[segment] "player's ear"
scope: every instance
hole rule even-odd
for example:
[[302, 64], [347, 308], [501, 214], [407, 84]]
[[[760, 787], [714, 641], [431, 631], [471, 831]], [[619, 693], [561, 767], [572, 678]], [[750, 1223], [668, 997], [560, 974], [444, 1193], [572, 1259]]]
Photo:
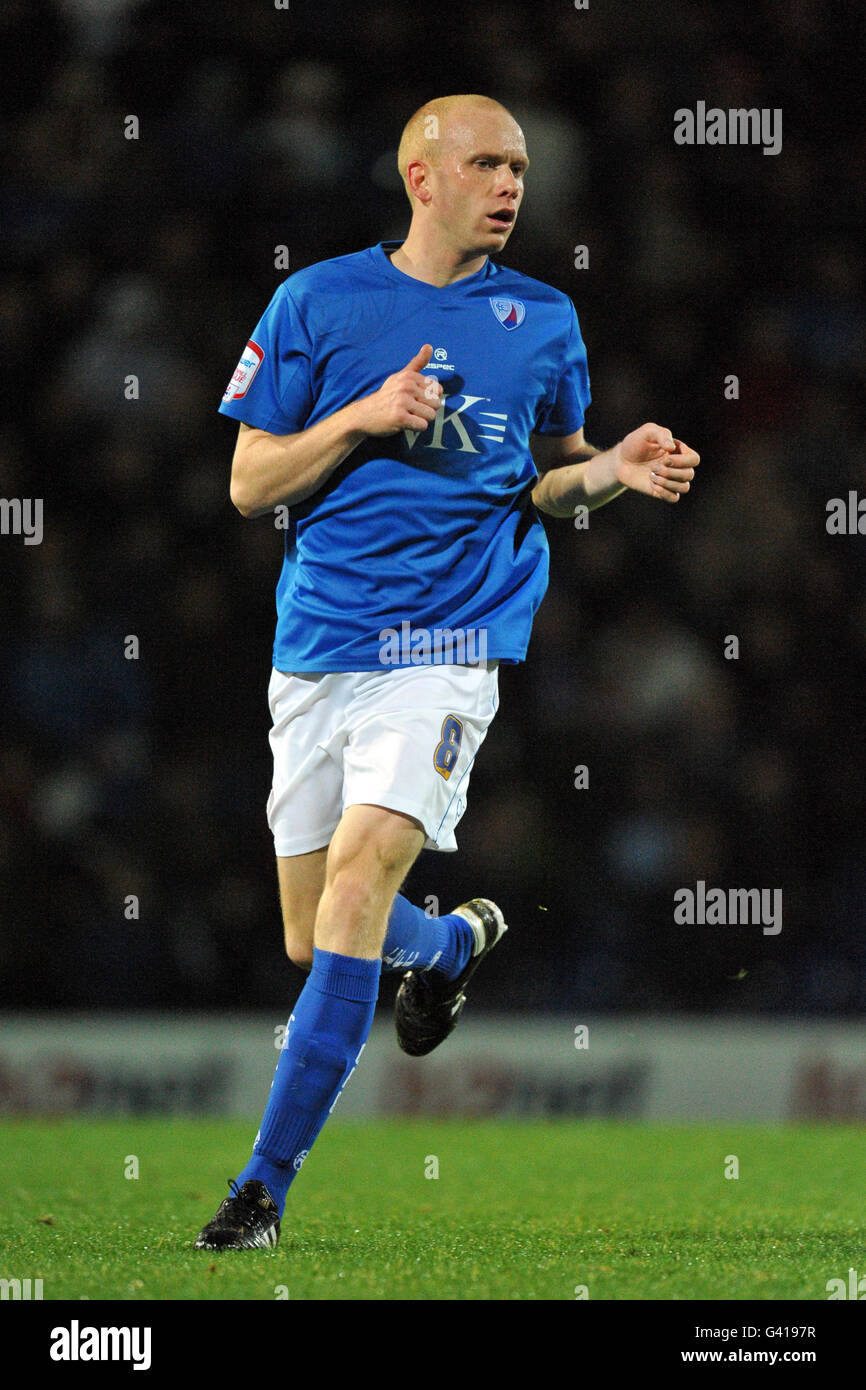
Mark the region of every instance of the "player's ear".
[[428, 171], [427, 165], [422, 160], [414, 160], [409, 163], [407, 170], [407, 176], [413, 195], [425, 204], [429, 203], [432, 193], [429, 186]]

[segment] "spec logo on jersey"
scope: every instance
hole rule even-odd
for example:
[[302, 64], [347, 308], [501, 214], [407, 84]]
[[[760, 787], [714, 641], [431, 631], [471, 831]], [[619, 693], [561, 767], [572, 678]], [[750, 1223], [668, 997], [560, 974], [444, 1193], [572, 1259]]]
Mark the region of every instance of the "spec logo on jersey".
[[508, 330], [512, 330], [520, 326], [525, 319], [526, 311], [523, 301], [511, 299], [491, 297], [489, 301], [497, 320]]
[[450, 372], [455, 372], [455, 365], [447, 360], [448, 355], [446, 347], [435, 347], [433, 355], [433, 360], [428, 364], [428, 368], [432, 370], [440, 370]]
[[264, 352], [254, 341], [250, 340], [236, 368], [223, 396], [223, 403], [243, 398], [246, 394], [259, 367], [264, 359]]

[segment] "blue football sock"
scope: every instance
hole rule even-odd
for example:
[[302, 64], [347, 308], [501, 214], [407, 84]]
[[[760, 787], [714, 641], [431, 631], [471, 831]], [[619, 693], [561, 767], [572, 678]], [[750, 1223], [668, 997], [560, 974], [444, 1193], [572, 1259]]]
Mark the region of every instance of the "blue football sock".
[[388, 971], [425, 970], [432, 967], [452, 980], [464, 969], [472, 954], [475, 938], [469, 923], [463, 917], [452, 914], [437, 918], [428, 916], [399, 893], [395, 899], [390, 915], [383, 950], [383, 970]]
[[267, 1105], [251, 1159], [237, 1178], [238, 1187], [251, 1178], [264, 1182], [283, 1214], [287, 1192], [358, 1061], [369, 1034], [379, 989], [381, 962], [314, 949], [313, 965], [290, 1018], [286, 1038], [276, 1068]]

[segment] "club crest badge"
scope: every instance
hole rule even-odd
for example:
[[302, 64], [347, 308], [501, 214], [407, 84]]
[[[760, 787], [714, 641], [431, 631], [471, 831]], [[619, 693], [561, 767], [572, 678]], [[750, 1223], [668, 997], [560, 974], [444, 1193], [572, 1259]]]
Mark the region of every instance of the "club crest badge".
[[491, 297], [489, 301], [496, 317], [506, 330], [513, 330], [520, 326], [525, 319], [526, 311], [524, 303], [518, 300], [506, 298]]

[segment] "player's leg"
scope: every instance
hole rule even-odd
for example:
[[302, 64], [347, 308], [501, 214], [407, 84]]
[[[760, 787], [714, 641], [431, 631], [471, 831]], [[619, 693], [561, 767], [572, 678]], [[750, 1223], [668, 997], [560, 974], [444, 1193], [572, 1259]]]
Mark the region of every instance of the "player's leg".
[[319, 904], [315, 928], [315, 948], [380, 962], [389, 915], [397, 890], [423, 847], [426, 835], [422, 826], [410, 815], [375, 804], [355, 804], [347, 807], [328, 850], [325, 887]]
[[[275, 778], [267, 812], [278, 852], [288, 954], [304, 962], [309, 945], [309, 923], [323, 856], [326, 879], [317, 905], [312, 970], [293, 1013], [252, 1158], [214, 1219], [200, 1234], [196, 1248], [237, 1248], [276, 1245], [286, 1191], [358, 1060], [374, 1015], [386, 923], [416, 955], [418, 969], [405, 976], [397, 1037], [408, 1052], [420, 1035], [427, 1052], [451, 1030], [462, 1005], [462, 983], [505, 928], [501, 919], [485, 927], [468, 903], [449, 919], [432, 920], [395, 893], [422, 846], [456, 849], [453, 830], [466, 802], [456, 795], [417, 798], [430, 755], [443, 786], [456, 768], [454, 752], [439, 719], [419, 711], [417, 686], [407, 690], [400, 672], [373, 683], [368, 676], [293, 677], [274, 673], [271, 684]], [[472, 758], [495, 711], [495, 682], [478, 674], [457, 680], [477, 689], [461, 743], [466, 769], [454, 777], [464, 788]], [[448, 977], [425, 966], [443, 964], [451, 951], [449, 973], [468, 955], [469, 963], [453, 982], [461, 992], [443, 1005], [441, 991], [420, 982]], [[451, 702], [452, 685], [438, 692]], [[442, 946], [443, 930], [453, 939]]]
[[415, 905], [402, 893], [398, 893], [393, 902], [382, 952], [382, 967], [384, 972], [402, 973], [412, 969], [419, 971], [434, 970], [448, 978], [453, 978], [464, 968], [473, 951], [473, 933], [465, 918], [455, 913], [432, 917], [422, 908]]
[[[495, 714], [498, 702], [498, 671], [495, 663], [481, 665], [415, 667], [392, 672], [376, 691], [376, 711], [354, 725], [344, 756], [344, 803], [371, 800], [370, 789], [375, 786], [384, 804], [407, 811], [426, 827], [428, 849], [456, 851], [455, 829], [464, 812], [472, 766]], [[396, 1001], [395, 1020], [399, 1045], [410, 1055], [424, 1055], [443, 1042], [456, 1025], [465, 1002], [464, 987], [506, 930], [501, 911], [487, 899], [472, 899], [445, 916], [431, 918], [399, 893], [392, 906], [383, 953], [383, 968], [406, 972]]]
[[[389, 969], [397, 959], [401, 969], [438, 967], [445, 973], [460, 971], [472, 953], [473, 934], [466, 921], [460, 917], [431, 918], [397, 891], [419, 852], [405, 853], [397, 832], [389, 836], [389, 847], [396, 856], [393, 865], [369, 863], [371, 854], [379, 853], [378, 837], [369, 833], [379, 818], [397, 816], [406, 826], [406, 845], [414, 845], [420, 831], [422, 848], [427, 836], [415, 818], [369, 804], [349, 805], [328, 853], [327, 878], [316, 923], [316, 946], [326, 950], [382, 957], [382, 969]], [[362, 950], [355, 951], [347, 923], [360, 920], [359, 913], [369, 921]], [[388, 901], [373, 897], [380, 883]], [[351, 904], [355, 912], [344, 910]], [[380, 927], [386, 922], [384, 935]]]
[[293, 964], [308, 972], [313, 960], [314, 928], [320, 900], [325, 886], [328, 846], [303, 854], [277, 857], [277, 870], [286, 954]]
[[[449, 978], [455, 977], [464, 968], [472, 953], [474, 938], [471, 928], [464, 917], [457, 914], [433, 917], [398, 892], [393, 898], [382, 953], [382, 970], [389, 972], [404, 972], [411, 968], [419, 971], [435, 968]], [[301, 855], [277, 856], [277, 865], [286, 954], [295, 965], [308, 972], [312, 964], [316, 916], [325, 886], [328, 847]]]
[[293, 1010], [252, 1159], [238, 1178], [239, 1185], [252, 1178], [264, 1182], [281, 1210], [289, 1187], [356, 1064], [369, 1033], [378, 994], [382, 944], [393, 896], [424, 844], [424, 830], [408, 816], [374, 805], [355, 805], [346, 809], [327, 852], [325, 885], [316, 916], [313, 958], [310, 974]]
[[424, 844], [425, 830], [405, 814], [374, 805], [353, 805], [346, 810], [328, 848], [324, 888], [316, 916], [312, 968], [292, 1013], [252, 1157], [238, 1178], [234, 1192], [198, 1238], [197, 1249], [276, 1244], [287, 1191], [356, 1065], [368, 1037], [378, 995], [382, 947], [393, 896]]

